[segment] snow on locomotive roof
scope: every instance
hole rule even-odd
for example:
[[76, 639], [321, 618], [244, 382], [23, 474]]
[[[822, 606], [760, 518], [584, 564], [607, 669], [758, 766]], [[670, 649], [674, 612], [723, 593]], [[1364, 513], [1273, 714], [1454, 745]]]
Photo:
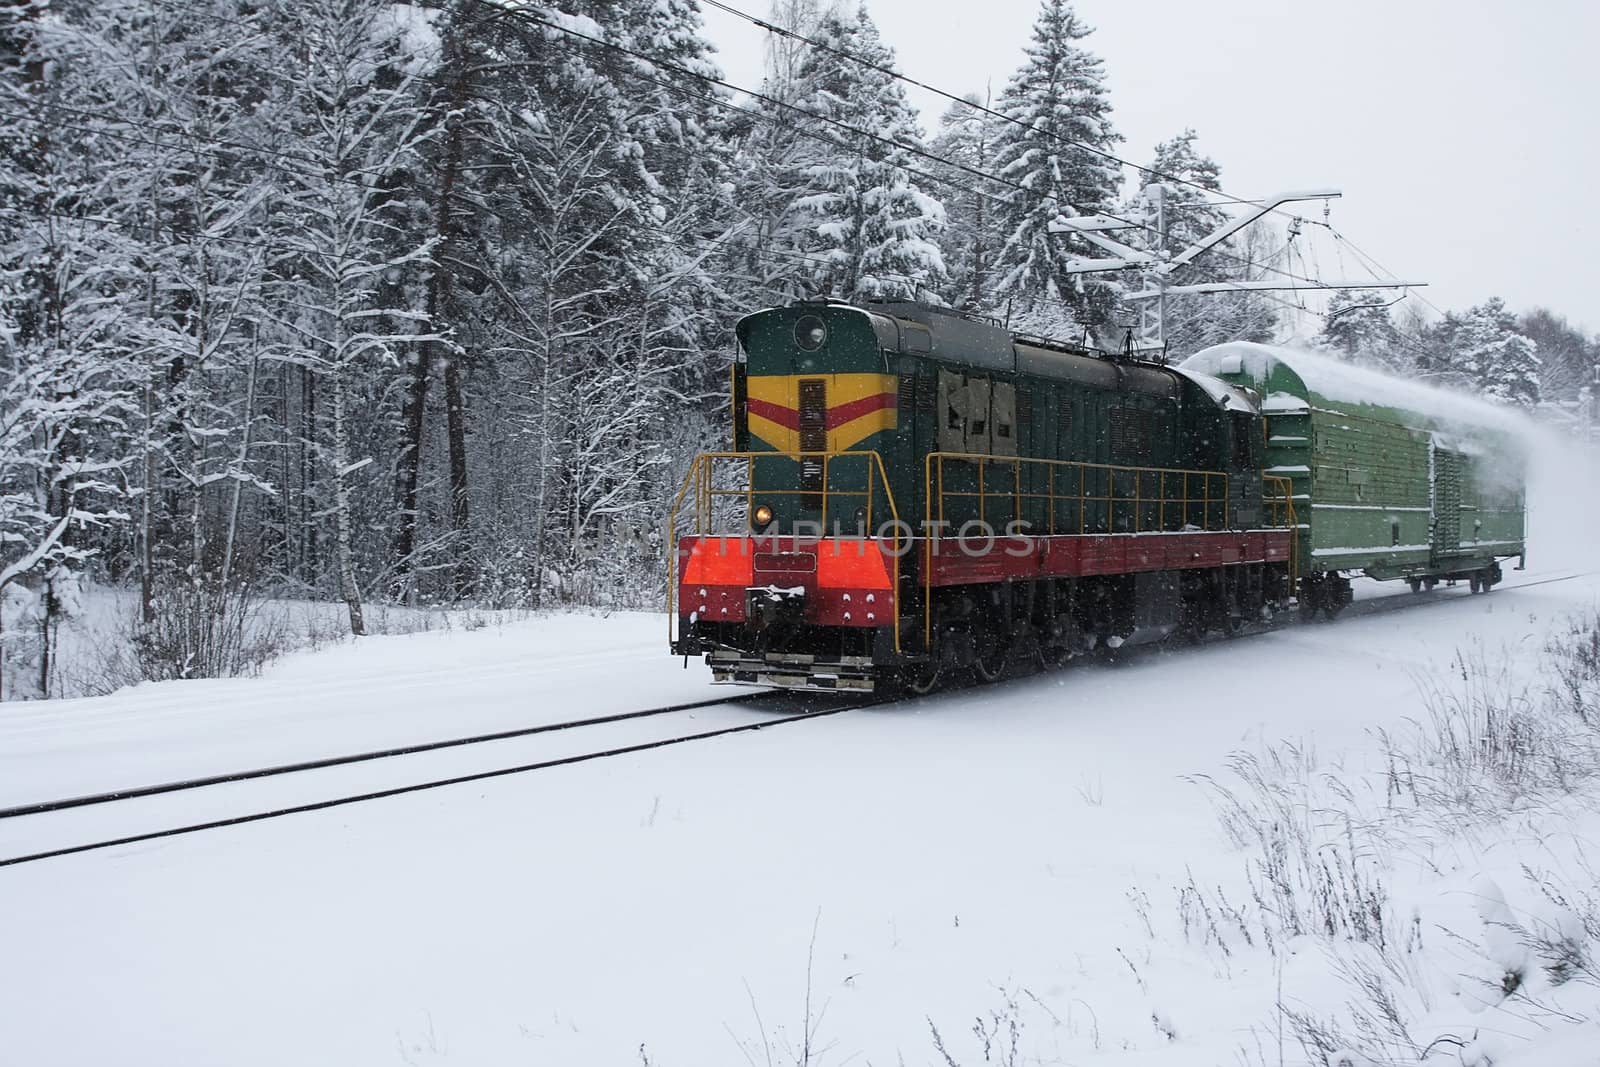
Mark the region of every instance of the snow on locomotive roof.
[[[1398, 378], [1315, 352], [1248, 342], [1232, 342], [1204, 349], [1185, 360], [1182, 367], [1214, 375], [1243, 373], [1264, 386], [1274, 360], [1293, 371], [1311, 392], [1328, 401], [1386, 406], [1408, 410], [1424, 417], [1512, 433], [1525, 432], [1525, 423], [1512, 411], [1465, 394]], [[1283, 403], [1288, 398], [1276, 393], [1269, 397], [1268, 407]]]
[[1224, 410], [1256, 414], [1258, 407], [1250, 391], [1199, 370], [1180, 365], [1169, 368], [1175, 373], [1187, 379], [1202, 389]]

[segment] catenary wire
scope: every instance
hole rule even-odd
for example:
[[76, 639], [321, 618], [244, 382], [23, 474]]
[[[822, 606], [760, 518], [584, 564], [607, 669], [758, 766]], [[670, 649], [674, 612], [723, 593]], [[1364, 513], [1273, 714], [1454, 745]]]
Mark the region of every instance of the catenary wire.
[[[805, 44], [814, 49], [835, 55], [988, 116], [1050, 138], [1060, 144], [1073, 147], [1163, 181], [1190, 187], [1206, 195], [1221, 198], [1216, 202], [1255, 206], [1257, 202], [1131, 161], [1101, 148], [1060, 135], [910, 76], [891, 67], [881, 65], [793, 30], [774, 24], [717, 0], [702, 0], [706, 5], [748, 22], [768, 32]], [[1276, 213], [1289, 214], [1281, 209], [1275, 208]]]

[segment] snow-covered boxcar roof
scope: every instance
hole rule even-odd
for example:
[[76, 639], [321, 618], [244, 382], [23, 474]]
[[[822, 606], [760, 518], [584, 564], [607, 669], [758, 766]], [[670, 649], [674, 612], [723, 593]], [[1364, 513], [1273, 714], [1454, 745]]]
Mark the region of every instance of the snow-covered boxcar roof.
[[[1264, 408], [1269, 411], [1303, 407], [1315, 399], [1328, 403], [1374, 405], [1411, 412], [1437, 424], [1452, 424], [1510, 433], [1524, 432], [1525, 424], [1514, 412], [1475, 397], [1395, 377], [1311, 351], [1247, 342], [1233, 342], [1201, 350], [1183, 362], [1182, 368], [1250, 385], [1265, 395]], [[1288, 375], [1273, 372], [1279, 368], [1289, 371]]]

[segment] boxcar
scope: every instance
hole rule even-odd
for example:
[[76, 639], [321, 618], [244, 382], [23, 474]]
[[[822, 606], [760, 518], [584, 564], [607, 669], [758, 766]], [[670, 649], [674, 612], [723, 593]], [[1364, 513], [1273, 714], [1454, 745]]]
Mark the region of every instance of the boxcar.
[[1361, 573], [1380, 580], [1407, 579], [1417, 590], [1443, 580], [1462, 579], [1485, 592], [1501, 579], [1499, 560], [1525, 555], [1524, 466], [1515, 416], [1487, 403], [1372, 372], [1321, 355], [1250, 343], [1230, 343], [1198, 352], [1182, 366], [1258, 391], [1266, 421], [1266, 474], [1291, 479], [1296, 500], [1302, 611], [1334, 614], [1349, 600], [1349, 573]]

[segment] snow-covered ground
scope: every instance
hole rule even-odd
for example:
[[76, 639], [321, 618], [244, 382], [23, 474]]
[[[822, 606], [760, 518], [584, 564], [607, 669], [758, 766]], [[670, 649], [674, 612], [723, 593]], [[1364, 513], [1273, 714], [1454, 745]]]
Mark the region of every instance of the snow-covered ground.
[[[1046, 675], [759, 733], [0, 870], [0, 1060], [24, 1064], [169, 1063], [768, 1063], [803, 1059], [809, 982], [812, 1063], [940, 1063], [929, 1021], [957, 1064], [984, 1062], [972, 1020], [997, 1011], [1044, 1062], [1230, 1063], [1270, 1020], [1281, 968], [1286, 998], [1329, 995], [1326, 966], [1241, 964], [1178, 935], [1178, 887], [1239, 884], [1243, 855], [1227, 841], [1195, 775], [1222, 775], [1230, 753], [1295, 738], [1358, 763], [1372, 758], [1374, 727], [1398, 728], [1418, 713], [1418, 679], [1448, 672], [1458, 647], [1474, 644], [1528, 661], [1545, 626], [1600, 597], [1600, 578], [1529, 570], [1486, 598], [1444, 588], [1427, 597], [1363, 582], [1363, 598], [1340, 620]], [[103, 699], [22, 706], [0, 718], [0, 794], [8, 802], [715, 695], [701, 668], [665, 657], [658, 616], [550, 617], [487, 630], [388, 637], [286, 659], [260, 679], [147, 686]], [[1448, 905], [1487, 865], [1468, 861], [1407, 885]]]

